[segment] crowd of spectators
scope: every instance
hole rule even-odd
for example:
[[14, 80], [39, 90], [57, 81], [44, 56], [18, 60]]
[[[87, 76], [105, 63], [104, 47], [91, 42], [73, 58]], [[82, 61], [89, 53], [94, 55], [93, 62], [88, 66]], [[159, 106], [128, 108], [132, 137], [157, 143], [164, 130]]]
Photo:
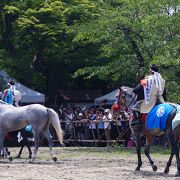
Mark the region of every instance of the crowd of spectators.
[[83, 109], [79, 107], [69, 108], [65, 107], [67, 108], [62, 108], [58, 109], [58, 112], [63, 130], [64, 130], [65, 137], [65, 141], [70, 144], [75, 143], [77, 143], [88, 146], [87, 145], [91, 146], [95, 145], [99, 146], [100, 145], [105, 145], [109, 146], [113, 143], [119, 143], [123, 144], [127, 147], [128, 141], [131, 137], [131, 134], [128, 123], [128, 114], [124, 111], [114, 110], [111, 108], [107, 109], [92, 107], [88, 109]]

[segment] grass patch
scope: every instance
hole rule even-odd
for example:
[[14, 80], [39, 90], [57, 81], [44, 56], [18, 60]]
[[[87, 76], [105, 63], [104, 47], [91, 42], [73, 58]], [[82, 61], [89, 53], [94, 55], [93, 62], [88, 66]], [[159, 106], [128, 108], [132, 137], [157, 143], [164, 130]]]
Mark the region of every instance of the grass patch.
[[[136, 149], [135, 147], [129, 148], [117, 146], [113, 147], [108, 147], [110, 148], [104, 147], [74, 147], [56, 148], [56, 150], [55, 150], [57, 154], [60, 158], [73, 158], [85, 156], [86, 157], [90, 157], [90, 156], [94, 157], [107, 158], [123, 156], [127, 157], [131, 155], [136, 155]], [[160, 146], [152, 146], [150, 150], [150, 154], [152, 154], [155, 156], [163, 156], [170, 155], [171, 150], [169, 149], [171, 148], [164, 148]], [[144, 154], [144, 147], [143, 146], [141, 151], [143, 156]]]
[[[75, 159], [79, 158], [90, 159], [96, 158], [111, 159], [122, 157], [128, 157], [126, 158], [132, 157], [137, 158], [136, 153], [136, 147], [128, 148], [121, 146], [115, 146], [113, 147], [65, 147], [53, 147], [53, 151], [55, 152], [58, 159], [65, 159], [63, 160], [71, 159], [75, 158]], [[151, 154], [155, 157], [167, 157], [169, 156], [171, 151], [170, 148], [166, 147], [166, 148], [159, 146], [152, 146], [150, 150], [150, 154]], [[43, 160], [51, 159], [50, 158], [49, 151], [49, 147], [40, 147], [38, 151], [38, 159]], [[19, 149], [20, 148], [10, 148], [11, 153], [12, 151], [12, 156], [14, 157], [16, 156]], [[28, 153], [26, 147], [23, 151], [22, 158], [26, 158], [28, 157]], [[144, 147], [143, 146], [141, 150], [143, 157], [144, 155]]]

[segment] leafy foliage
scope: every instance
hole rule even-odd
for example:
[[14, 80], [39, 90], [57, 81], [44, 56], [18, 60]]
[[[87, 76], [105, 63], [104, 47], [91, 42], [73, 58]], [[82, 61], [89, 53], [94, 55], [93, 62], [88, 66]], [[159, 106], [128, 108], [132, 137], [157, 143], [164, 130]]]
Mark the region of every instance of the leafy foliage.
[[168, 101], [180, 102], [179, 89], [180, 91], [179, 68], [180, 63], [179, 56], [179, 4], [178, 0], [169, 1], [163, 0], [158, 1], [154, 0], [110, 0], [50, 0], [46, 1], [38, 0], [23, 0], [19, 1], [15, 0], [3, 0], [0, 6], [0, 67], [6, 70], [20, 81], [33, 88], [39, 90], [48, 94], [46, 86], [48, 82], [49, 76], [54, 75], [60, 83], [52, 82], [54, 91], [59, 88], [68, 89], [73, 88], [85, 88], [92, 89], [94, 85], [93, 83], [99, 81], [94, 88], [101, 88], [112, 89], [122, 85], [126, 85], [134, 87], [144, 75], [148, 72], [150, 64], [155, 63], [160, 67], [160, 71], [166, 80], [168, 92]]

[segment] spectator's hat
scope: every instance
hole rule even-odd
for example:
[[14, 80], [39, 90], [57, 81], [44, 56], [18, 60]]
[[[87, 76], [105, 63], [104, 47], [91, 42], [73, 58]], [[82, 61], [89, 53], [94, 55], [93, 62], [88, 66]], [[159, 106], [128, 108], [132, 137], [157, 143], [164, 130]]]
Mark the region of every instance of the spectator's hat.
[[110, 109], [105, 109], [104, 113], [105, 112], [107, 113], [110, 112]]
[[77, 114], [80, 116], [83, 116], [83, 114], [81, 113]]

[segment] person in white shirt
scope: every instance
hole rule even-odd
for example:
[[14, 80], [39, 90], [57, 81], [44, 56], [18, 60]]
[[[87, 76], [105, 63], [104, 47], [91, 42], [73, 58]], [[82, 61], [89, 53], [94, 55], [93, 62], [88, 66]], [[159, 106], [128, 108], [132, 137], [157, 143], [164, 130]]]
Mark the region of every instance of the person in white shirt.
[[110, 109], [106, 109], [104, 112], [103, 120], [104, 122], [104, 127], [105, 135], [107, 142], [107, 146], [110, 146], [112, 144], [109, 142], [111, 139], [111, 127], [112, 115]]

